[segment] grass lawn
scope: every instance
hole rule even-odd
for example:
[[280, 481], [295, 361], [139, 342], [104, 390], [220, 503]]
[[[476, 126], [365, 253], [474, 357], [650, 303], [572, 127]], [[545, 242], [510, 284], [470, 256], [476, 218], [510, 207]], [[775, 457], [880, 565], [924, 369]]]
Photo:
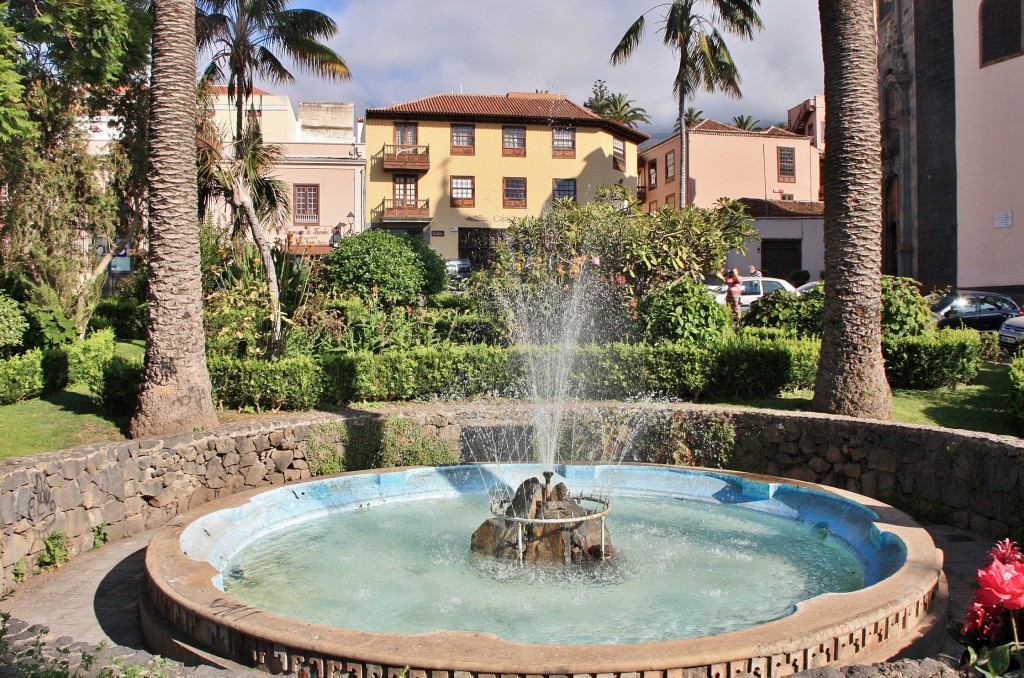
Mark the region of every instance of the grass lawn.
[[[128, 417], [106, 417], [82, 387], [73, 387], [47, 398], [25, 401], [0, 407], [0, 459], [71, 447], [83, 444], [123, 439]], [[923, 391], [900, 390], [894, 391], [894, 420], [905, 423], [932, 425], [1012, 435], [1016, 432], [1009, 412], [1010, 384], [1007, 365], [985, 363], [974, 384], [953, 390]], [[789, 410], [810, 410], [811, 391], [802, 391], [777, 398], [718, 401], [714, 404]], [[144, 352], [143, 341], [117, 344], [117, 354], [125, 357], [142, 356]], [[234, 412], [220, 412], [222, 423], [256, 415], [240, 415]]]
[[[924, 391], [899, 389], [893, 391], [894, 421], [903, 423], [929, 425], [1011, 435], [1016, 433], [1009, 409], [1011, 389], [1007, 364], [984, 363], [974, 383], [951, 390]], [[788, 394], [778, 398], [759, 398], [711, 401], [715, 404], [789, 410], [811, 410], [812, 391], [806, 390]]]

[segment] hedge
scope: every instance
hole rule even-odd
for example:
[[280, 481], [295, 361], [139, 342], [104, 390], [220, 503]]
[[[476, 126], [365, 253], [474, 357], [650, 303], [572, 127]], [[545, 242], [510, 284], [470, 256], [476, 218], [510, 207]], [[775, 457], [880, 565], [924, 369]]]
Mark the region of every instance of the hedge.
[[320, 398], [320, 372], [318, 364], [311, 358], [303, 356], [272, 361], [216, 356], [211, 356], [207, 360], [214, 400], [221, 407], [252, 408], [257, 411], [268, 410], [303, 410], [314, 409]]
[[1017, 357], [1011, 362], [1009, 369], [1009, 374], [1011, 382], [1011, 412], [1016, 422], [1019, 431], [1024, 432], [1024, 353], [1018, 353]]
[[23, 354], [0, 361], [0, 405], [6, 405], [21, 400], [37, 397], [42, 394], [44, 384], [42, 366], [43, 352], [37, 348]]
[[105, 329], [94, 332], [85, 340], [66, 345], [60, 348], [67, 353], [68, 375], [68, 383], [80, 383], [86, 385], [94, 393], [98, 393], [102, 387], [103, 375], [106, 364], [113, 358], [115, 350], [115, 332], [111, 329]]
[[95, 331], [108, 328], [112, 328], [118, 340], [125, 341], [146, 338], [147, 304], [126, 296], [116, 296], [101, 299], [98, 303], [89, 322], [90, 329]]
[[723, 342], [718, 348], [712, 360], [713, 367], [711, 371], [707, 388], [710, 393], [718, 397], [739, 396], [773, 397], [785, 391], [813, 387], [816, 376], [821, 342], [815, 339], [791, 339], [783, 338], [765, 339], [741, 333]]
[[920, 389], [930, 389], [968, 384], [977, 375], [981, 361], [981, 341], [977, 331], [966, 329], [962, 330], [946, 330], [914, 336], [883, 338], [882, 347], [888, 381], [893, 388]]

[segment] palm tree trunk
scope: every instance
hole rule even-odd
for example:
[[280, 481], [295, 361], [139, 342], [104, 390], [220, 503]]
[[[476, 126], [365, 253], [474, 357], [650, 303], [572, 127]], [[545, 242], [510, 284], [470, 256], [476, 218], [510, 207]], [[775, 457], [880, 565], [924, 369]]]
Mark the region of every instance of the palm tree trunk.
[[825, 71], [825, 96], [829, 106], [824, 169], [825, 302], [822, 346], [813, 404], [817, 411], [888, 420], [892, 413], [892, 401], [881, 353], [881, 175], [874, 0], [819, 0]]
[[252, 203], [251, 194], [241, 178], [237, 177], [234, 180], [232, 199], [236, 208], [241, 210], [249, 227], [253, 240], [259, 249], [264, 267], [264, 271], [271, 299], [274, 331], [273, 336], [275, 348], [279, 347], [281, 336], [281, 308], [279, 292], [279, 284], [273, 259], [269, 240], [259, 220]]
[[[680, 87], [678, 96], [680, 139], [680, 160], [678, 169], [679, 175], [679, 209], [685, 209], [688, 204], [688, 164], [687, 159], [688, 151], [686, 118], [685, 114], [686, 98], [683, 88]], [[681, 57], [679, 72], [676, 78], [685, 78], [685, 70], [685, 50], [681, 50]], [[682, 83], [681, 79], [676, 81]]]
[[131, 437], [177, 434], [214, 426], [218, 423], [212, 401], [210, 381], [205, 359], [200, 269], [195, 150], [195, 0], [154, 0], [154, 18], [150, 126], [150, 181], [148, 337], [144, 373], [138, 409], [130, 424]]

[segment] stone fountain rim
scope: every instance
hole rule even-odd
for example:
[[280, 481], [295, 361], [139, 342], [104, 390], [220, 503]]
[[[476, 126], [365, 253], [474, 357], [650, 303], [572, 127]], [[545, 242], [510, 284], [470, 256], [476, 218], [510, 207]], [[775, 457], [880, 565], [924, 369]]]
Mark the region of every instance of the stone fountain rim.
[[[242, 505], [267, 488], [240, 493], [216, 500], [173, 519], [153, 537], [145, 555], [149, 595], [166, 617], [192, 619], [252, 645], [284, 649], [295, 655], [371, 665], [496, 674], [562, 675], [652, 671], [760, 660], [790, 664], [789, 656], [828, 656], [827, 664], [860, 663], [888, 659], [921, 634], [914, 626], [925, 621], [930, 609], [943, 590], [942, 557], [927, 532], [905, 514], [880, 501], [835, 488], [757, 474], [696, 468], [692, 469], [817, 490], [857, 502], [879, 514], [874, 524], [902, 540], [908, 553], [902, 566], [886, 579], [856, 592], [824, 595], [800, 603], [793, 615], [750, 628], [699, 638], [619, 645], [542, 645], [509, 641], [490, 634], [439, 630], [421, 634], [390, 634], [327, 626], [291, 619], [252, 607], [225, 594], [212, 583], [218, 571], [208, 562], [194, 561], [183, 554], [179, 538], [188, 525], [205, 514]], [[401, 472], [408, 467], [351, 472], [339, 476]], [[814, 666], [811, 659], [802, 659], [800, 666]]]

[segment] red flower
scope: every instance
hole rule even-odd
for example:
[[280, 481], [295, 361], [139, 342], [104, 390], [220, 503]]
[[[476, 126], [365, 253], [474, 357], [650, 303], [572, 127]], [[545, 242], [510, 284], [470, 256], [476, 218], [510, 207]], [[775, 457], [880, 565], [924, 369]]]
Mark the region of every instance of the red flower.
[[999, 608], [989, 607], [973, 601], [967, 609], [963, 619], [963, 624], [961, 632], [964, 636], [970, 636], [991, 641], [1000, 640], [1004, 629], [1003, 616]]
[[993, 560], [997, 560], [1003, 563], [1024, 562], [1024, 555], [1015, 543], [1011, 542], [1008, 538], [998, 542], [988, 555]]
[[987, 567], [978, 571], [978, 579], [979, 589], [976, 593], [975, 600], [983, 605], [990, 606], [1000, 602], [1006, 610], [1024, 609], [1024, 563], [1020, 562], [1005, 563], [999, 560], [993, 560]]

